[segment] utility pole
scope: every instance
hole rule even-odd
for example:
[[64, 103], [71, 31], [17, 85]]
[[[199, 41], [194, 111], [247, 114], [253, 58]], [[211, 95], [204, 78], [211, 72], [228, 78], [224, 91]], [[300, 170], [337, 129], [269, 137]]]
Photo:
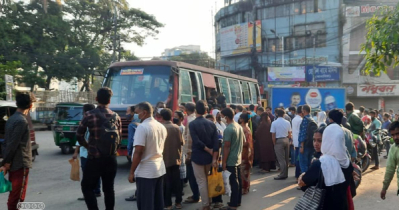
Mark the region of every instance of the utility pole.
[[253, 20], [253, 35], [252, 39], [253, 39], [252, 51], [253, 55], [252, 55], [254, 62], [253, 60], [252, 71], [252, 78], [255, 78], [255, 62], [257, 61], [257, 57], [256, 52], [257, 52], [256, 45], [256, 6], [257, 5], [253, 4], [253, 10], [252, 14]]
[[313, 72], [312, 77], [313, 75], [312, 79], [313, 85], [314, 83], [317, 88], [317, 83], [315, 83], [315, 62], [316, 46], [316, 36], [313, 36]]
[[116, 58], [117, 42], [117, 11], [116, 6], [117, 5], [113, 4], [114, 8], [113, 22], [112, 24], [114, 28], [113, 43], [113, 54], [112, 63], [116, 62]]

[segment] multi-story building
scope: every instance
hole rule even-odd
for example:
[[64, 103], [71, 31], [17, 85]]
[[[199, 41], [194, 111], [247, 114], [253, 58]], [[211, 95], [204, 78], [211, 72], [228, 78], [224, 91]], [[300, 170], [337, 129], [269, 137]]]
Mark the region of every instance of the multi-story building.
[[[270, 86], [306, 86], [333, 87], [348, 86], [347, 92], [348, 100], [352, 101], [358, 106], [362, 105], [376, 108], [385, 102], [388, 108], [398, 105], [393, 97], [380, 97], [390, 95], [396, 95], [396, 86], [389, 86], [399, 78], [399, 71], [392, 69], [388, 70], [388, 74], [365, 76], [360, 73], [364, 66], [364, 55], [359, 54], [360, 46], [365, 40], [365, 22], [381, 5], [393, 6], [399, 0], [381, 0], [377, 1], [361, 0], [255, 0], [253, 1], [241, 1], [226, 6], [218, 11], [215, 17], [216, 45], [216, 61], [227, 66], [221, 69], [234, 73], [257, 78], [267, 92]], [[384, 92], [374, 91], [377, 87]], [[399, 85], [397, 86], [397, 93], [399, 96]], [[390, 92], [393, 87], [394, 91]]]
[[170, 57], [182, 55], [180, 54], [188, 54], [197, 53], [201, 53], [200, 46], [198, 45], [183, 45], [185, 46], [180, 46], [168, 49], [164, 49], [166, 50], [162, 53], [161, 59], [166, 60]]
[[391, 10], [397, 5], [398, 0], [380, 0], [374, 1], [348, 0], [344, 0], [345, 6], [345, 23], [343, 27], [343, 77], [342, 81], [343, 85], [347, 87], [347, 92], [348, 100], [354, 102], [355, 106], [363, 105], [367, 108], [375, 108], [388, 110], [391, 109], [397, 111], [399, 104], [399, 68], [388, 68], [386, 73], [382, 73], [378, 75], [373, 74], [365, 75], [362, 71], [366, 62], [364, 56], [365, 52], [361, 52], [361, 44], [365, 43], [367, 31], [366, 26], [366, 21], [375, 14], [377, 14], [380, 8]]
[[[261, 83], [270, 85], [295, 85], [308, 86], [308, 82], [313, 80], [313, 66], [315, 66], [315, 81], [319, 82], [319, 86], [339, 86], [339, 75], [341, 44], [341, 7], [340, 0], [257, 0], [253, 5], [246, 1], [239, 2], [223, 8], [215, 16], [216, 40], [216, 59], [222, 63], [230, 67], [230, 71], [249, 76], [256, 76]], [[256, 41], [257, 51], [256, 55], [260, 68], [253, 69], [254, 55], [251, 51], [254, 36], [252, 23], [256, 19]], [[334, 75], [328, 78], [323, 77], [325, 71], [331, 71]], [[320, 66], [331, 66], [326, 68]], [[287, 76], [290, 71], [292, 75]]]

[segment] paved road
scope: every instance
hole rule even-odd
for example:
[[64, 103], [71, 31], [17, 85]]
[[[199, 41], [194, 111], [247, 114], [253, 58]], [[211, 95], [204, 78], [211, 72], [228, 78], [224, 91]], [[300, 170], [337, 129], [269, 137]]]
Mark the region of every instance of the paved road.
[[[62, 155], [60, 149], [54, 145], [51, 131], [36, 132], [36, 138], [40, 146], [39, 155], [33, 165], [30, 176], [26, 201], [44, 202], [48, 210], [77, 210], [81, 210], [86, 209], [85, 203], [76, 199], [82, 196], [79, 182], [74, 182], [69, 179], [70, 166], [68, 162], [72, 155]], [[251, 180], [251, 192], [243, 197], [243, 206], [239, 209], [258, 210], [285, 210], [293, 209], [302, 192], [295, 189], [296, 185], [293, 177], [294, 171], [290, 168], [290, 178], [283, 181], [276, 181], [272, 179], [277, 173], [272, 173], [265, 175], [257, 174], [255, 168]], [[366, 172], [362, 183], [358, 190], [358, 195], [355, 199], [355, 203], [356, 209], [369, 210], [381, 209], [388, 210], [398, 210], [399, 199], [396, 195], [397, 186], [395, 177], [387, 196], [387, 200], [383, 201], [379, 198], [379, 193], [382, 185], [383, 175], [386, 168], [381, 168], [380, 170], [371, 172], [371, 171]], [[136, 209], [136, 202], [126, 202], [124, 198], [130, 196], [135, 189], [135, 185], [129, 183], [127, 179], [129, 168], [126, 158], [122, 157], [118, 157], [118, 173], [115, 181], [116, 199], [116, 210]], [[7, 194], [0, 194], [0, 209], [6, 209]], [[184, 205], [183, 208], [189, 210], [199, 209], [200, 205]], [[105, 209], [102, 198], [98, 200], [100, 209]], [[186, 198], [189, 194], [189, 187], [185, 188]], [[224, 197], [224, 203], [228, 202], [228, 197]], [[382, 166], [385, 167], [385, 160], [382, 160]]]

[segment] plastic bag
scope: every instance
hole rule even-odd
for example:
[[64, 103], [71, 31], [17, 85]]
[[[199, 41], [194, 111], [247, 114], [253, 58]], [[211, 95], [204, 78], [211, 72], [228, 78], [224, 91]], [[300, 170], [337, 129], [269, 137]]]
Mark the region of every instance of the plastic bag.
[[74, 181], [80, 181], [79, 170], [80, 172], [79, 165], [79, 159], [70, 159], [69, 162], [70, 163], [72, 167], [71, 168], [70, 179]]
[[208, 175], [207, 179], [208, 181], [208, 197], [212, 198], [221, 195], [223, 195], [225, 192], [224, 186], [222, 173], [218, 172], [217, 168], [213, 168], [212, 173], [213, 174]]
[[12, 190], [12, 183], [6, 179], [5, 180], [4, 173], [5, 172], [1, 172], [0, 175], [0, 193], [4, 193], [9, 192]]
[[231, 196], [231, 188], [229, 178], [231, 174], [229, 171], [225, 170], [224, 172], [223, 170], [223, 179], [224, 183], [225, 195]]

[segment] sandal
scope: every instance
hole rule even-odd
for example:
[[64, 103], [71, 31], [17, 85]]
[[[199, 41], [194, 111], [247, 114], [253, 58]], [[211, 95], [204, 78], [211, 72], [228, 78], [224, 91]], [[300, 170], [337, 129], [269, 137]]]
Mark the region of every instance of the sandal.
[[173, 208], [173, 206], [168, 206], [170, 207], [164, 207], [164, 210], [172, 210]]
[[375, 166], [369, 169], [373, 170], [378, 170], [379, 168], [379, 166]]
[[223, 203], [218, 202], [214, 204], [213, 207], [214, 208], [219, 209], [223, 207]]
[[177, 204], [176, 202], [175, 207], [177, 209], [182, 209], [182, 205], [181, 204]]
[[197, 200], [194, 200], [192, 197], [192, 196], [189, 197], [182, 203], [187, 204], [197, 203], [201, 202], [201, 199]]

